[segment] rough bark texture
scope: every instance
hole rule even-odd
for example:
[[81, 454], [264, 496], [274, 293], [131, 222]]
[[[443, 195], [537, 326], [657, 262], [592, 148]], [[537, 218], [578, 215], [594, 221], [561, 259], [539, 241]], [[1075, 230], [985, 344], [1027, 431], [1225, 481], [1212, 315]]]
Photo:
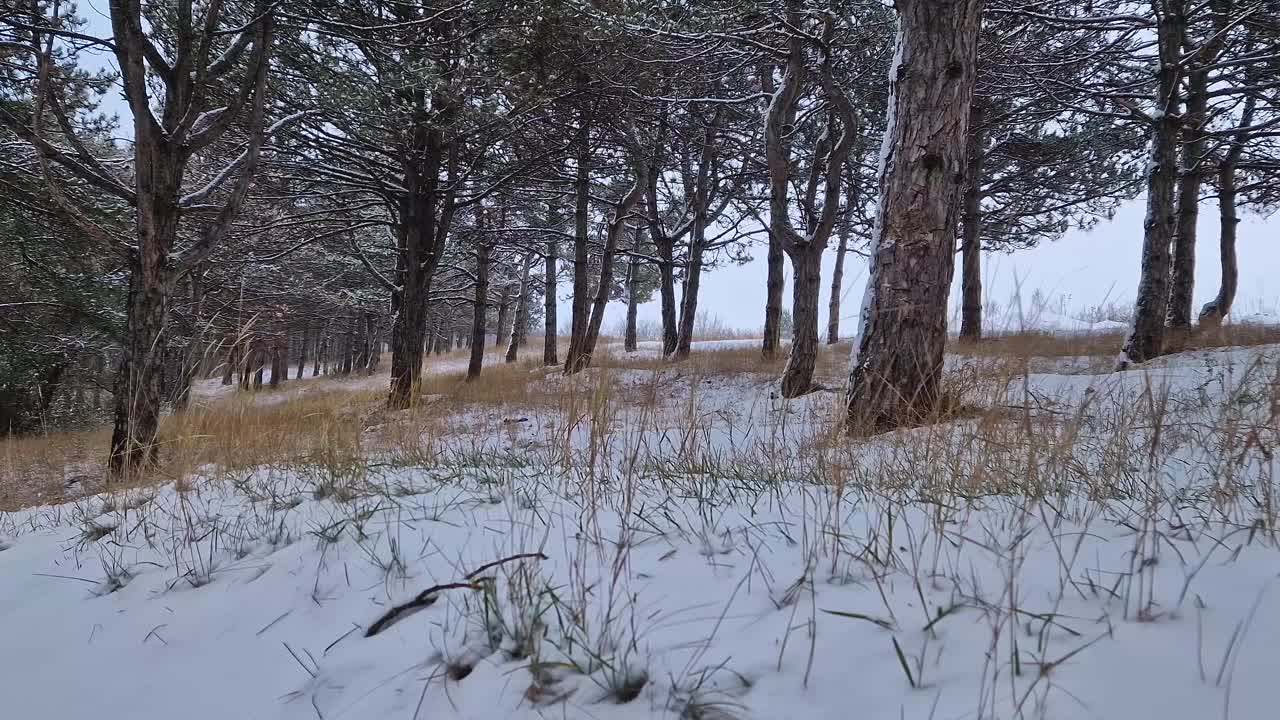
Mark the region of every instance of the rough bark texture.
[[[627, 295], [628, 301], [624, 335], [624, 352], [635, 352], [638, 346], [637, 327], [639, 296], [639, 258], [633, 255], [628, 259], [627, 282]], [[637, 225], [632, 251], [639, 252], [642, 246], [642, 229]]]
[[1177, 154], [1181, 121], [1179, 113], [1179, 61], [1185, 33], [1184, 0], [1151, 0], [1161, 17], [1157, 33], [1161, 67], [1157, 70], [1158, 86], [1157, 100], [1162, 111], [1154, 120], [1147, 183], [1147, 213], [1145, 218], [1141, 273], [1132, 325], [1115, 368], [1121, 371], [1134, 363], [1142, 363], [1163, 353], [1168, 308], [1171, 265], [1171, 245], [1176, 229], [1176, 195], [1178, 168]]
[[838, 232], [838, 243], [831, 284], [828, 310], [827, 343], [832, 346], [839, 341], [839, 335], [841, 304], [841, 297], [844, 273], [844, 265], [848, 249], [849, 233], [848, 222], [842, 223]]
[[488, 281], [490, 248], [484, 241], [476, 246], [476, 275], [469, 363], [465, 380], [471, 381], [479, 377], [482, 369], [485, 343], [489, 285]]
[[[856, 112], [836, 81], [832, 70], [830, 53], [824, 50], [819, 79], [827, 106], [824, 130], [815, 147], [803, 193], [799, 200], [800, 209], [806, 221], [806, 231], [802, 234], [792, 226], [788, 212], [788, 190], [791, 172], [791, 149], [786, 136], [786, 127], [774, 125], [795, 112], [778, 113], [771, 107], [766, 126], [766, 161], [769, 173], [770, 193], [771, 234], [779, 238], [793, 268], [793, 332], [791, 350], [781, 380], [782, 397], [795, 398], [812, 390], [818, 347], [818, 312], [821, 287], [821, 260], [841, 211], [841, 185], [843, 170], [858, 129]], [[834, 22], [829, 16], [823, 26], [824, 46], [828, 48], [834, 32]], [[790, 65], [784, 73], [783, 96], [793, 69]], [[817, 199], [820, 185], [822, 189], [821, 207]], [[800, 22], [796, 16], [790, 22]]]
[[[1238, 284], [1238, 271], [1236, 253], [1236, 238], [1239, 221], [1236, 205], [1237, 193], [1236, 170], [1249, 134], [1249, 130], [1240, 130], [1233, 136], [1230, 146], [1218, 166], [1218, 179], [1221, 281], [1217, 295], [1201, 309], [1198, 320], [1202, 326], [1213, 327], [1221, 324], [1231, 311]], [[1248, 128], [1252, 125], [1257, 99], [1252, 95], [1246, 98], [1239, 127]]]
[[643, 197], [645, 185], [646, 167], [644, 163], [634, 163], [634, 183], [616, 206], [606, 231], [605, 244], [601, 260], [601, 269], [589, 318], [579, 352], [566, 359], [566, 373], [574, 373], [590, 365], [602, 325], [605, 311], [613, 283], [613, 266], [620, 239], [626, 228], [627, 217]]
[[392, 410], [409, 408], [421, 376], [431, 283], [440, 262], [452, 219], [455, 188], [441, 191], [439, 178], [445, 150], [442, 132], [436, 128], [413, 136], [423, 146], [420, 152], [407, 153], [404, 168], [407, 192], [401, 203], [398, 233], [397, 283], [393, 293], [395, 312], [391, 333], [391, 375], [387, 406]]
[[513, 285], [509, 282], [504, 282], [499, 292], [495, 333], [495, 347], [503, 347], [507, 342], [509, 337], [510, 323], [513, 319], [512, 314], [513, 302], [516, 298], [513, 292]]
[[311, 336], [310, 329], [304, 327], [300, 338], [299, 349], [299, 355], [296, 376], [297, 379], [303, 379], [305, 375], [306, 367], [309, 358], [308, 353], [310, 346]]
[[575, 220], [570, 340], [564, 368], [566, 374], [574, 373], [582, 368], [581, 361], [589, 318], [590, 300], [589, 294], [588, 237], [589, 204], [590, 196], [590, 165], [591, 155], [589, 142], [590, 130], [585, 110], [580, 115], [577, 141], [577, 165], [575, 179]]
[[[794, 126], [798, 95], [805, 76], [804, 47], [802, 38], [793, 36], [789, 41], [787, 60], [782, 73], [781, 86], [774, 88], [771, 68], [762, 73], [762, 86], [771, 96], [765, 120], [766, 159], [770, 178], [770, 221], [768, 237], [765, 314], [762, 345], [762, 354], [767, 360], [775, 357], [780, 347], [782, 305], [784, 281], [784, 225], [789, 222], [786, 196], [790, 162], [791, 145], [788, 129]], [[797, 15], [793, 8], [789, 13], [794, 21]]]
[[[675, 269], [674, 250], [675, 240], [663, 225], [658, 204], [658, 180], [662, 172], [656, 161], [647, 174], [648, 190], [646, 194], [646, 202], [650, 237], [655, 249], [659, 279], [660, 311], [662, 330], [663, 356], [668, 357], [675, 351], [678, 340], [678, 326], [675, 293], [674, 273]], [[659, 146], [654, 148], [656, 157], [664, 134], [660, 129], [658, 142]], [[665, 130], [665, 125], [660, 121], [660, 128]]]
[[981, 267], [982, 213], [982, 190], [984, 157], [983, 146], [983, 112], [981, 104], [975, 103], [972, 109], [967, 141], [965, 179], [961, 236], [961, 254], [962, 258], [961, 277], [962, 293], [960, 339], [978, 340], [982, 334], [982, 316], [983, 312]]
[[[557, 331], [557, 306], [558, 286], [557, 275], [558, 271], [557, 261], [559, 242], [554, 237], [547, 242], [544, 275], [544, 323], [543, 366], [553, 366], [558, 364]], [[559, 223], [555, 222], [552, 227], [558, 229]]]
[[1182, 130], [1182, 144], [1181, 167], [1177, 190], [1177, 216], [1173, 247], [1170, 294], [1167, 321], [1169, 329], [1188, 330], [1192, 323], [1192, 307], [1200, 189], [1202, 184], [1201, 157], [1204, 151], [1203, 131], [1207, 106], [1207, 72], [1196, 70], [1188, 77], [1185, 120]]
[[947, 297], [954, 266], [954, 236], [958, 221], [965, 164], [965, 149], [976, 74], [976, 53], [980, 22], [980, 0], [899, 0], [896, 56], [891, 69], [889, 124], [885, 135], [879, 183], [880, 206], [873, 236], [870, 275], [851, 361], [848, 400], [848, 427], [856, 433], [873, 432], [920, 420], [934, 411], [938, 404], [946, 333]]
[[530, 281], [530, 274], [533, 261], [533, 253], [527, 253], [523, 260], [514, 318], [509, 341], [504, 358], [504, 362], [511, 363], [517, 361], [519, 348], [524, 344], [529, 321]]

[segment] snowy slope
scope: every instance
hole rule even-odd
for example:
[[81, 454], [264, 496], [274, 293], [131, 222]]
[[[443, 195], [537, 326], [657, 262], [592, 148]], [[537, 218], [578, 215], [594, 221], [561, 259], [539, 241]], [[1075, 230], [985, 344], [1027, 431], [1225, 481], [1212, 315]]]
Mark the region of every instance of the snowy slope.
[[[1280, 561], [1274, 531], [1271, 380], [1280, 349], [1191, 352], [1115, 376], [1038, 375], [1014, 382], [998, 401], [1021, 414], [1008, 432], [965, 421], [832, 448], [818, 442], [833, 395], [813, 395], [796, 405], [773, 400], [759, 377], [702, 378], [625, 372], [617, 379], [630, 394], [657, 385], [667, 399], [657, 411], [635, 410], [570, 428], [573, 463], [539, 453], [566, 427], [538, 414], [431, 469], [376, 462], [366, 468], [274, 467], [234, 476], [0, 515], [0, 693], [7, 717], [36, 718], [750, 718], [1185, 718], [1270, 716], [1276, 705], [1271, 641], [1280, 635]], [[372, 636], [364, 633], [393, 606], [443, 583], [464, 583]], [[1029, 435], [1018, 423], [1032, 424], [1041, 458], [997, 472], [1003, 444]], [[1003, 488], [1032, 479], [1050, 490], [1036, 499]], [[1146, 422], [1161, 407], [1161, 434]]]

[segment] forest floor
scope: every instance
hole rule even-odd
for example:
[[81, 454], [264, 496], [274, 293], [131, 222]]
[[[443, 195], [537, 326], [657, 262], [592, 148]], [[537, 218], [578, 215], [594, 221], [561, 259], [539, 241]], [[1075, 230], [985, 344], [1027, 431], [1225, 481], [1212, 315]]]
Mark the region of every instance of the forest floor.
[[823, 390], [790, 402], [775, 395], [780, 364], [760, 361], [755, 340], [698, 344], [687, 363], [665, 364], [652, 342], [630, 355], [614, 350], [572, 379], [529, 362], [490, 365], [478, 383], [461, 382], [462, 354], [432, 358], [417, 407], [394, 414], [380, 408], [386, 377], [292, 380], [277, 389], [243, 394], [204, 382], [192, 410], [166, 420], [163, 471], [136, 487], [100, 487], [101, 431], [6, 442], [0, 465], [0, 707], [6, 717], [43, 718], [675, 718], [1232, 718], [1270, 717], [1280, 700], [1271, 660], [1280, 630], [1280, 515], [1274, 450], [1280, 430], [1280, 333], [1240, 325], [1125, 373], [1108, 372], [1119, 339], [1114, 331], [1023, 334], [952, 347], [947, 356], [948, 415], [931, 424], [854, 442], [839, 430], [847, 343], [825, 350], [818, 367]]

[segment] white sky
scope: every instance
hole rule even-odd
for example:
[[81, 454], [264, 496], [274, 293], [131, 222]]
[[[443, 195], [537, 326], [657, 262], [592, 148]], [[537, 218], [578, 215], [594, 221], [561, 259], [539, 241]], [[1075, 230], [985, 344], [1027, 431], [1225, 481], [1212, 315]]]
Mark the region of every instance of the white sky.
[[[1142, 197], [1122, 207], [1112, 221], [1100, 223], [1092, 231], [1070, 231], [1060, 240], [1011, 254], [983, 253], [984, 296], [1005, 306], [1019, 288], [1024, 305], [1037, 289], [1055, 305], [1065, 295], [1065, 305], [1074, 312], [1107, 303], [1132, 304], [1138, 286], [1145, 206]], [[1237, 245], [1240, 273], [1234, 315], [1280, 308], [1280, 284], [1268, 282], [1280, 264], [1280, 248], [1275, 237], [1280, 227], [1280, 217], [1265, 219], [1245, 213], [1239, 228]], [[699, 308], [732, 328], [751, 329], [762, 327], [766, 272], [765, 249], [762, 244], [753, 251], [754, 260], [744, 266], [719, 268], [703, 277]], [[1216, 296], [1220, 275], [1218, 256], [1218, 218], [1216, 201], [1202, 203], [1198, 233], [1194, 310], [1197, 314], [1201, 305]], [[841, 314], [841, 335], [852, 335], [866, 282], [866, 260], [851, 253], [847, 258]], [[824, 258], [824, 279], [820, 311], [820, 326], [825, 334], [829, 286], [834, 260], [834, 248]], [[656, 300], [641, 307], [640, 320], [659, 321], [659, 306]], [[604, 327], [611, 328], [623, 317], [625, 306], [611, 307]], [[958, 311], [959, 277], [952, 283], [952, 315]], [[790, 284], [784, 292], [784, 304], [791, 306]]]
[[[1100, 223], [1092, 231], [1070, 231], [1060, 240], [1012, 254], [988, 253], [983, 257], [984, 296], [1004, 306], [1017, 292], [1025, 305], [1036, 290], [1056, 306], [1059, 301], [1075, 312], [1106, 303], [1132, 304], [1139, 278], [1145, 200], [1139, 198], [1121, 208], [1112, 221]], [[762, 327], [766, 277], [765, 248], [762, 241], [752, 249], [753, 261], [740, 266], [726, 266], [703, 275], [698, 310], [730, 327], [749, 330]], [[1237, 298], [1233, 315], [1280, 309], [1280, 285], [1267, 282], [1280, 266], [1280, 245], [1275, 241], [1280, 219], [1242, 214], [1237, 245], [1240, 273]], [[1219, 282], [1217, 205], [1211, 201], [1202, 204], [1198, 232], [1194, 312], [1216, 294]], [[847, 257], [842, 307], [841, 335], [852, 335], [865, 284], [867, 262], [852, 253]], [[82, 0], [78, 5], [92, 35], [110, 36], [110, 26], [105, 12], [106, 0]], [[820, 326], [825, 335], [829, 285], [834, 259], [834, 248], [824, 257]], [[103, 110], [121, 115], [123, 133], [129, 133], [127, 107], [119, 96], [105, 98]], [[640, 322], [658, 323], [661, 314], [656, 293], [653, 300], [640, 306]], [[612, 303], [604, 325], [607, 331], [617, 327], [625, 313], [625, 303]], [[959, 289], [958, 277], [952, 286], [952, 316], [954, 325]], [[114, 57], [102, 52], [96, 56], [103, 66], [114, 67]], [[561, 299], [559, 316], [567, 321], [570, 312], [568, 300]], [[790, 271], [788, 260], [788, 285], [784, 292], [784, 306], [791, 306]]]

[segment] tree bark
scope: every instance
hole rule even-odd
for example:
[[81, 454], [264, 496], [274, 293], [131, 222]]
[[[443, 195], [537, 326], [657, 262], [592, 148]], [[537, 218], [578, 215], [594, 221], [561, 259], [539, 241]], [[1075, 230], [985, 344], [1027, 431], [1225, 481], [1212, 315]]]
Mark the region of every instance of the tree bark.
[[[165, 329], [168, 313], [169, 291], [166, 278], [167, 248], [176, 235], [178, 216], [175, 210], [168, 218], [156, 211], [151, 217], [154, 223], [145, 223], [143, 216], [139, 215], [139, 230], [144, 240], [133, 254], [125, 338], [114, 391], [115, 397], [114, 422], [109, 460], [111, 474], [127, 476], [154, 466], [159, 456], [156, 440], [161, 409], [161, 369], [166, 340]], [[167, 236], [168, 241], [156, 240]]]
[[[543, 366], [553, 366], [558, 364], [558, 337], [557, 318], [558, 280], [557, 260], [559, 241], [553, 237], [547, 241], [544, 275], [544, 321]], [[552, 228], [558, 228], [558, 221]]]
[[485, 342], [488, 305], [490, 248], [486, 242], [482, 241], [476, 245], [476, 278], [474, 298], [469, 362], [465, 380], [472, 381], [479, 377], [482, 371]]
[[813, 252], [806, 248], [790, 255], [793, 273], [792, 280], [793, 297], [792, 302], [793, 336], [788, 362], [781, 381], [781, 391], [784, 398], [795, 398], [810, 391], [815, 368], [818, 343], [818, 307], [821, 279], [821, 251]]
[[304, 326], [301, 336], [299, 346], [299, 356], [298, 360], [296, 378], [300, 380], [304, 378], [307, 363], [311, 337], [310, 328]]
[[[1217, 295], [1201, 309], [1198, 320], [1203, 327], [1217, 327], [1228, 317], [1234, 301], [1238, 283], [1238, 272], [1236, 252], [1236, 242], [1239, 220], [1236, 206], [1237, 194], [1236, 169], [1251, 131], [1241, 129], [1235, 133], [1224, 156], [1218, 165], [1218, 179], [1221, 281]], [[1252, 125], [1256, 104], [1256, 96], [1248, 95], [1241, 115], [1240, 128], [1248, 128]]]
[[566, 374], [576, 372], [589, 366], [596, 347], [606, 308], [613, 283], [613, 266], [621, 235], [626, 231], [626, 219], [643, 196], [647, 166], [642, 162], [633, 163], [634, 183], [618, 204], [606, 230], [605, 246], [602, 254], [601, 269], [587, 327], [584, 336], [579, 354], [575, 357], [566, 360]]
[[681, 303], [680, 323], [677, 344], [674, 357], [680, 360], [687, 359], [691, 353], [691, 345], [696, 323], [697, 303], [704, 257], [706, 218], [707, 212], [705, 206], [696, 199], [694, 226], [690, 234], [689, 245]]
[[531, 251], [525, 255], [522, 266], [515, 316], [504, 361], [511, 364], [517, 360], [519, 348], [524, 344], [529, 322], [529, 306], [531, 290], [530, 283], [530, 273], [534, 255]]
[[512, 319], [512, 303], [513, 299], [511, 291], [512, 287], [510, 282], [504, 282], [499, 292], [495, 334], [495, 347], [503, 347], [508, 341], [509, 324]]
[[1192, 323], [1195, 259], [1200, 193], [1202, 182], [1202, 155], [1204, 151], [1204, 127], [1207, 110], [1208, 73], [1202, 70], [1193, 70], [1188, 76], [1185, 119], [1181, 130], [1182, 142], [1181, 170], [1177, 188], [1177, 216], [1174, 236], [1170, 294], [1167, 320], [1168, 328], [1186, 331]]
[[583, 347], [587, 331], [589, 306], [588, 223], [590, 192], [590, 126], [585, 108], [580, 114], [577, 136], [577, 162], [575, 181], [575, 225], [570, 340], [564, 368], [565, 375], [575, 373], [582, 368]]
[[954, 265], [954, 245], [965, 165], [965, 147], [976, 76], [976, 59], [980, 22], [980, 0], [899, 0], [895, 61], [890, 71], [890, 125], [885, 134], [879, 182], [880, 205], [872, 245], [870, 274], [860, 316], [861, 327], [851, 360], [846, 423], [852, 432], [874, 432], [925, 419], [938, 406], [946, 330], [947, 301]]
[[966, 142], [967, 147], [961, 237], [961, 287], [962, 293], [960, 339], [976, 340], [982, 337], [983, 312], [981, 267], [982, 235], [982, 191], [984, 158], [983, 109], [980, 103], [973, 104]]
[[[794, 125], [796, 113], [795, 106], [805, 74], [804, 48], [802, 40], [793, 34], [789, 41], [787, 62], [783, 69], [781, 85], [773, 89], [772, 68], [762, 72], [762, 86], [771, 96], [765, 123], [766, 160], [770, 175], [770, 223], [768, 235], [765, 314], [762, 344], [762, 356], [767, 359], [775, 358], [780, 346], [784, 274], [784, 245], [789, 227], [786, 184], [790, 166], [791, 143], [788, 130]], [[796, 16], [795, 10], [789, 10], [789, 15]]]
[[[840, 225], [838, 232], [838, 242], [829, 297], [828, 310], [827, 344], [833, 345], [839, 342], [839, 333], [841, 306], [841, 297], [845, 262], [848, 249], [849, 233], [848, 219]], [[847, 212], [852, 213], [851, 207]]]
[[1158, 86], [1157, 103], [1162, 112], [1154, 119], [1147, 184], [1147, 208], [1144, 230], [1141, 275], [1132, 325], [1116, 363], [1117, 371], [1161, 355], [1164, 349], [1165, 325], [1168, 311], [1171, 264], [1171, 245], [1176, 229], [1176, 195], [1180, 125], [1179, 100], [1180, 55], [1185, 35], [1184, 0], [1151, 0], [1160, 18], [1157, 33], [1160, 67], [1157, 71]]
[[[626, 284], [628, 301], [624, 333], [624, 352], [636, 352], [638, 345], [637, 329], [639, 294], [639, 258], [633, 254], [628, 260]], [[638, 253], [642, 246], [641, 236], [642, 232], [641, 226], [636, 226], [633, 245], [633, 251]]]

